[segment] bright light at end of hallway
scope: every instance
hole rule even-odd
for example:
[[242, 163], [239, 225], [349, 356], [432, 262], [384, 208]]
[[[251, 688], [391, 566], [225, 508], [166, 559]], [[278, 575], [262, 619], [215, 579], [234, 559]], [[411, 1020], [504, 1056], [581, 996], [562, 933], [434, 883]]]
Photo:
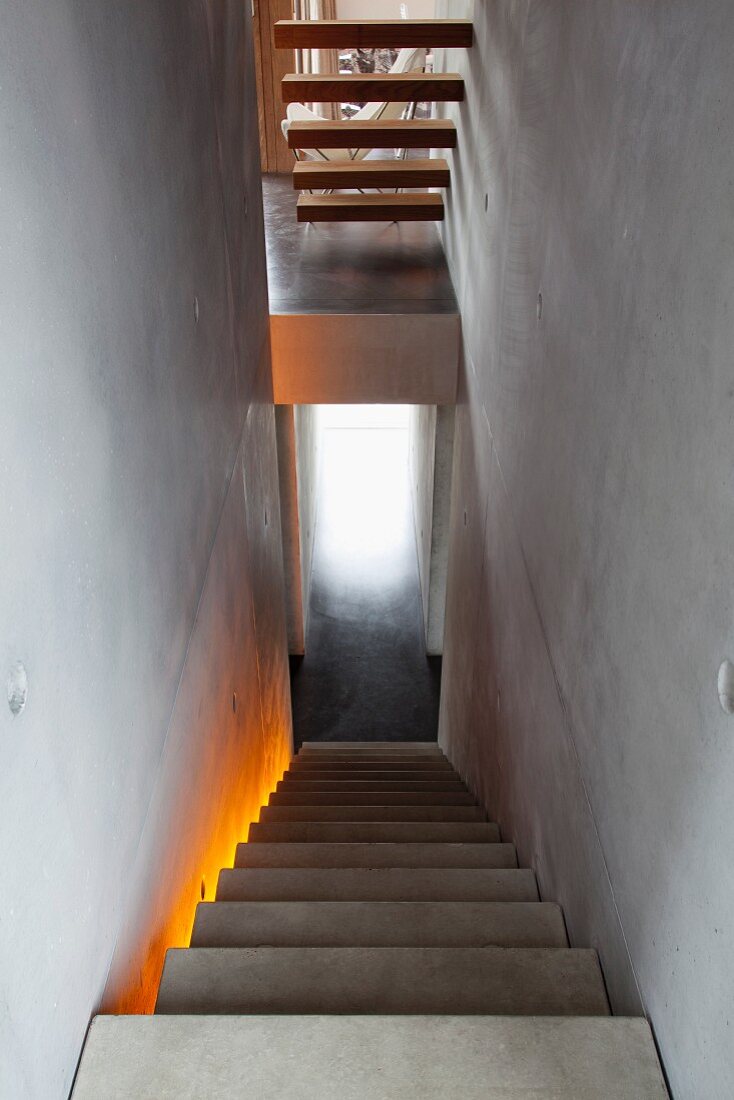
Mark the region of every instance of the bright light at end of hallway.
[[378, 579], [383, 568], [390, 573], [395, 567], [396, 549], [403, 544], [410, 518], [408, 467], [408, 435], [409, 407], [400, 405], [321, 406], [320, 413], [323, 455], [321, 491], [318, 522], [329, 531], [324, 542], [329, 568], [344, 580], [370, 572]]

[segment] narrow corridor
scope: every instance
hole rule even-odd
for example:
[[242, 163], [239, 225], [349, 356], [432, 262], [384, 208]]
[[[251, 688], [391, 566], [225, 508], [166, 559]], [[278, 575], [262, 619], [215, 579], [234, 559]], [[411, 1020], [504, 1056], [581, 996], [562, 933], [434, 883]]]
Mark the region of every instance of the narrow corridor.
[[419, 581], [408, 472], [408, 409], [402, 406], [331, 407], [321, 409], [321, 471], [306, 656], [293, 663], [292, 686], [296, 746], [305, 740], [433, 740], [437, 735], [440, 659], [425, 657]]

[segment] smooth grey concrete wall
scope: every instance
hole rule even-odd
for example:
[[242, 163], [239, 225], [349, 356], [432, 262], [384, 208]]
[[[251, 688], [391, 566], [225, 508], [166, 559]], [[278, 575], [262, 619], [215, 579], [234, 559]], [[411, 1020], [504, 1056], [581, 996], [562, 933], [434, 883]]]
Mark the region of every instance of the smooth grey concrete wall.
[[455, 406], [418, 405], [410, 407], [409, 456], [412, 503], [417, 545], [426, 650], [429, 655], [440, 655], [443, 651], [443, 645], [448, 559], [450, 507], [455, 411]]
[[649, 1012], [675, 1097], [712, 1099], [734, 1094], [730, 1007], [734, 940], [727, 930], [734, 897], [730, 854], [734, 846], [734, 727], [717, 700], [717, 668], [734, 649], [733, 578], [734, 432], [732, 208], [734, 88], [734, 6], [724, 0], [656, 2], [581, 0], [484, 4], [442, 0], [438, 14], [474, 17], [475, 49], [437, 57], [437, 67], [463, 72], [467, 101], [447, 111], [460, 127], [444, 235], [463, 316], [465, 366], [457, 429], [449, 586], [440, 741], [450, 757], [539, 874], [543, 895], [563, 904], [573, 943], [598, 945], [615, 1010]]
[[52, 1099], [67, 1096], [89, 1017], [100, 1006], [109, 969], [106, 1008], [151, 1006], [165, 946], [182, 938], [201, 890], [246, 828], [248, 814], [289, 756], [291, 743], [273, 418], [269, 395], [268, 324], [248, 4], [181, 1], [4, 0], [0, 41], [0, 281], [0, 472], [4, 516], [0, 529], [0, 653], [4, 682], [21, 661], [29, 677], [26, 707], [14, 716], [4, 701], [0, 710], [0, 851], [5, 887], [0, 893], [0, 1096]]
[[275, 408], [278, 457], [281, 519], [285, 576], [287, 632], [289, 653], [302, 656], [305, 650], [309, 608], [310, 588], [317, 503], [318, 458], [319, 451], [318, 406], [301, 406], [283, 405]]

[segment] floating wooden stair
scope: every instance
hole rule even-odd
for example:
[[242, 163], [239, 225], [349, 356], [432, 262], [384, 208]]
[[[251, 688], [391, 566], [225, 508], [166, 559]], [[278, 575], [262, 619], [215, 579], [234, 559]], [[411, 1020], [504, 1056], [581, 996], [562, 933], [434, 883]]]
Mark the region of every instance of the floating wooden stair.
[[352, 74], [346, 75], [324, 74], [287, 74], [281, 81], [283, 103], [329, 102], [342, 103], [367, 102], [458, 102], [464, 100], [464, 83], [461, 75], [449, 73], [389, 73], [385, 74]]
[[[666, 1093], [647, 1021], [611, 1018], [596, 951], [569, 947], [562, 913], [557, 905], [540, 901], [533, 871], [518, 869], [514, 845], [504, 843], [434, 743], [393, 745], [304, 744], [245, 844], [238, 845], [235, 868], [221, 871], [215, 901], [198, 904], [190, 948], [168, 950], [154, 1016], [98, 1017], [91, 1026], [73, 1100], [202, 1097], [227, 1100], [246, 1095], [263, 1100], [395, 1100], [400, 1097], [430, 1100], [561, 1097], [593, 1100], [664, 1100]], [[393, 800], [396, 787], [403, 800], [368, 804], [355, 786]]]
[[297, 204], [297, 220], [301, 222], [362, 221], [387, 222], [415, 221], [441, 221], [444, 217], [443, 198], [435, 193], [416, 193], [384, 194], [364, 194], [300, 195]]
[[457, 144], [457, 132], [453, 122], [442, 120], [402, 120], [340, 122], [336, 121], [313, 122], [309, 121], [295, 121], [290, 124], [287, 135], [288, 146], [293, 149], [322, 149], [337, 148], [360, 149], [404, 148], [435, 149], [455, 148]]
[[427, 159], [391, 160], [333, 161], [303, 161], [296, 164], [293, 170], [293, 187], [299, 190], [330, 188], [387, 188], [446, 187], [450, 186], [450, 175], [448, 163], [442, 159]]
[[473, 27], [470, 20], [279, 20], [274, 27], [274, 43], [276, 48], [289, 49], [328, 48], [431, 47], [469, 48], [473, 43]]

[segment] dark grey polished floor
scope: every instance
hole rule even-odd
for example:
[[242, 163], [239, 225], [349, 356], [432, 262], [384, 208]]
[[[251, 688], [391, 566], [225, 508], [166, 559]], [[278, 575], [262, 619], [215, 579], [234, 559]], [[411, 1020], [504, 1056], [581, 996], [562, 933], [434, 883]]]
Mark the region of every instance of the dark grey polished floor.
[[457, 305], [437, 228], [433, 223], [342, 223], [302, 224], [296, 223], [296, 205], [298, 194], [293, 188], [290, 176], [265, 175], [263, 179], [263, 189], [270, 303], [271, 313], [343, 312], [372, 313], [457, 312]]
[[407, 471], [407, 430], [369, 429], [353, 431], [331, 428], [323, 433], [322, 478], [316, 530], [306, 657], [292, 665], [292, 693], [296, 748], [305, 740], [435, 740], [437, 733], [441, 659], [428, 659], [425, 654], [417, 563]]

